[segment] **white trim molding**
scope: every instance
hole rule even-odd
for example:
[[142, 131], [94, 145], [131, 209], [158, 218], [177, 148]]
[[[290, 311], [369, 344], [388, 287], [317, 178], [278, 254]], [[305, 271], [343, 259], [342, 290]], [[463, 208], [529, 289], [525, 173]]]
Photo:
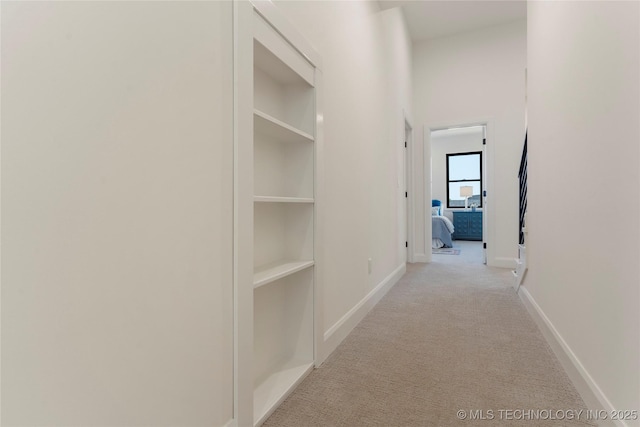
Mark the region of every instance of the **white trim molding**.
[[237, 424], [236, 419], [230, 419], [228, 422], [223, 425], [223, 427], [237, 427]]
[[[414, 131], [412, 118], [408, 112], [403, 109], [402, 111], [404, 123], [403, 124], [403, 131], [406, 141], [406, 152], [404, 177], [405, 181], [405, 189], [408, 195], [406, 203], [405, 220], [407, 247], [407, 262], [411, 263], [415, 262], [415, 223], [416, 219], [414, 206], [415, 194], [413, 150], [414, 150]], [[407, 132], [409, 137], [407, 139]]]
[[[591, 410], [604, 410], [610, 412], [616, 410], [607, 398], [555, 327], [536, 302], [523, 284], [519, 289], [517, 293], [540, 330], [586, 405]], [[629, 425], [622, 421], [600, 420], [598, 426], [611, 426], [626, 427]]]
[[[432, 236], [431, 211], [432, 189], [431, 152], [431, 133], [432, 129], [429, 125], [425, 125], [422, 130], [423, 156], [421, 168], [422, 168], [423, 185], [424, 187], [421, 195], [424, 199], [422, 200], [423, 210], [423, 214], [421, 219], [423, 222], [423, 237], [424, 245], [422, 249], [424, 250], [423, 256], [424, 262], [429, 263], [432, 261]], [[417, 198], [416, 204], [421, 201]]]
[[372, 290], [360, 301], [339, 320], [324, 333], [324, 342], [321, 361], [317, 366], [325, 360], [327, 356], [333, 352], [338, 346], [360, 322], [365, 316], [398, 281], [406, 273], [406, 262], [399, 266]]
[[317, 69], [322, 70], [322, 60], [320, 55], [315, 49], [299, 31], [299, 30], [286, 19], [271, 0], [251, 0], [252, 6], [264, 19], [272, 25], [281, 36], [285, 39], [304, 57]]

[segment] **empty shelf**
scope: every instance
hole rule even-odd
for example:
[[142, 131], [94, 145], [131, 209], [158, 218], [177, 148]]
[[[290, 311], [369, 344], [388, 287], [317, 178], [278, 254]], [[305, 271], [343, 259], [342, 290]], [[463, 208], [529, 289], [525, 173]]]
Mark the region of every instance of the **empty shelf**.
[[306, 260], [304, 261], [284, 261], [273, 263], [257, 268], [254, 272], [254, 281], [253, 279], [254, 288], [256, 288], [307, 268], [314, 265], [314, 260]]
[[254, 196], [254, 202], [264, 202], [287, 203], [314, 203], [314, 199], [312, 198], [289, 197], [271, 196]]
[[259, 425], [266, 420], [276, 408], [304, 378], [313, 368], [313, 363], [296, 360], [292, 360], [282, 365], [264, 381], [257, 386], [254, 390], [254, 425]]
[[275, 118], [259, 110], [254, 110], [254, 132], [261, 133], [270, 136], [282, 142], [310, 142], [314, 141], [313, 136]]

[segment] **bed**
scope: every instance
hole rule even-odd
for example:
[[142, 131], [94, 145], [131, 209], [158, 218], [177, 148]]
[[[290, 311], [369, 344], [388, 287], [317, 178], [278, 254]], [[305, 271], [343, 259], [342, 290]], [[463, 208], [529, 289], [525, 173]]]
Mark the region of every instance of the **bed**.
[[438, 200], [432, 200], [432, 248], [441, 248], [443, 247], [452, 248], [452, 234], [454, 231], [454, 227], [451, 221], [447, 217], [442, 214], [442, 203]]

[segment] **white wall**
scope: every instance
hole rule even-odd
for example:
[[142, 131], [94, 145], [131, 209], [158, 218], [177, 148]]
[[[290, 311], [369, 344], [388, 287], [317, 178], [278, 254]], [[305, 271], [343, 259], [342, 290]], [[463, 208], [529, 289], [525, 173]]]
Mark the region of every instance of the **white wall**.
[[[399, 236], [405, 222], [401, 207], [405, 190], [398, 184], [402, 179], [401, 163], [404, 131], [403, 109], [411, 114], [411, 44], [401, 12], [397, 9], [380, 12], [377, 3], [356, 1], [330, 2], [321, 1], [303, 2], [278, 1], [277, 5], [319, 52], [323, 59], [324, 95], [324, 156], [325, 176], [324, 187], [325, 201], [324, 246], [324, 332], [328, 341], [326, 352], [331, 351], [363, 314], [357, 308], [369, 305], [367, 295], [405, 264], [405, 252]], [[372, 273], [368, 275], [367, 258], [373, 261]]]
[[[488, 260], [489, 265], [508, 267], [513, 266], [513, 258], [517, 255], [518, 229], [518, 185], [517, 176], [524, 135], [526, 46], [526, 21], [512, 23], [414, 44], [413, 63], [414, 93], [413, 97], [415, 122], [419, 130], [414, 159], [416, 168], [416, 194], [419, 198], [426, 194], [427, 202], [431, 199], [426, 185], [430, 172], [423, 169], [422, 126], [443, 126], [472, 123], [489, 119], [494, 123], [488, 130], [488, 151], [493, 151], [494, 162], [488, 171], [488, 231], [489, 235]], [[424, 222], [417, 220], [416, 239], [420, 240], [420, 247], [425, 251], [425, 238], [429, 241], [431, 236], [424, 228]], [[416, 210], [417, 218], [424, 218], [424, 210]], [[431, 205], [417, 202], [419, 208]]]
[[467, 129], [432, 132], [431, 139], [431, 185], [432, 191], [431, 198], [439, 200], [443, 203], [443, 214], [453, 221], [452, 209], [446, 209], [447, 197], [447, 179], [446, 170], [447, 154], [478, 151], [482, 151], [483, 147], [482, 141], [483, 137], [482, 127]]
[[[640, 181], [640, 86], [640, 5], [636, 2], [528, 2], [528, 64], [529, 178], [528, 249], [529, 267], [524, 286], [559, 337], [573, 354], [573, 360], [604, 406], [621, 410], [637, 409], [640, 401], [640, 321], [638, 308], [640, 280], [639, 264], [640, 252], [640, 207], [637, 186]], [[602, 206], [616, 206], [615, 214], [608, 208], [602, 210]]]
[[182, 426], [223, 425], [233, 416], [232, 229], [232, 13], [230, 2], [7, 2], [2, 4], [2, 424], [19, 426], [124, 425]]

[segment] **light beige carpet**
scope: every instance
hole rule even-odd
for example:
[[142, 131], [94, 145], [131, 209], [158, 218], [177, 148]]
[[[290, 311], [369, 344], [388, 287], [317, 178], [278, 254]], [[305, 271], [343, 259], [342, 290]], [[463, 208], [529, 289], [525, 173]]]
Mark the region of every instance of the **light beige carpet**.
[[[507, 270], [490, 268], [483, 264], [436, 263], [409, 265], [407, 273], [354, 330], [319, 369], [315, 369], [263, 425], [270, 427], [355, 426], [553, 426], [592, 425], [583, 413], [583, 420], [557, 419], [575, 416], [573, 412], [556, 412], [586, 410], [584, 404], [513, 289], [511, 273]], [[460, 420], [456, 414], [463, 409], [468, 419]], [[484, 420], [471, 420], [469, 416], [489, 418]]]

